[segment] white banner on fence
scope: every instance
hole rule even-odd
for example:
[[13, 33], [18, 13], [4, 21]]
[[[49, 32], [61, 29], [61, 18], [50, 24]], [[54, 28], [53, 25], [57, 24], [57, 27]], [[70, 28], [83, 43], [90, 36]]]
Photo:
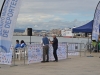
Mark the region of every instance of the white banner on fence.
[[80, 44], [76, 43], [67, 43], [68, 47], [68, 55], [79, 55], [79, 52], [78, 52], [80, 49]]
[[11, 65], [12, 61], [12, 53], [0, 53], [0, 64], [6, 64]]
[[68, 52], [75, 52], [79, 50], [80, 48], [80, 44], [76, 44], [78, 43], [74, 44], [76, 43], [67, 43], [68, 47]]
[[[33, 44], [29, 46], [28, 49], [28, 64], [33, 63], [40, 62], [44, 59], [42, 57], [43, 53], [43, 50], [41, 45], [39, 44]], [[59, 43], [57, 52], [58, 58], [59, 60], [64, 59], [68, 58], [67, 57], [66, 48], [66, 44], [60, 44]], [[53, 51], [52, 45], [50, 45], [49, 48], [49, 58], [50, 62], [52, 60], [54, 60]]]
[[28, 49], [28, 64], [32, 63], [36, 63], [42, 61], [42, 48], [40, 44], [33, 44], [29, 46]]
[[10, 47], [13, 34], [15, 23], [16, 25], [16, 22], [19, 11], [21, 0], [6, 0], [3, 7], [1, 14], [0, 23], [0, 51], [5, 53], [9, 53], [10, 51]]
[[69, 57], [71, 54], [71, 56], [75, 55], [79, 55], [79, 52], [71, 52], [73, 53], [68, 53]]
[[[65, 59], [67, 58], [67, 55], [66, 50], [67, 50], [66, 47], [67, 49], [66, 44], [58, 44], [58, 51], [57, 49], [58, 60]], [[49, 49], [49, 60], [55, 60], [53, 54], [53, 48], [51, 44], [49, 47], [50, 51]]]

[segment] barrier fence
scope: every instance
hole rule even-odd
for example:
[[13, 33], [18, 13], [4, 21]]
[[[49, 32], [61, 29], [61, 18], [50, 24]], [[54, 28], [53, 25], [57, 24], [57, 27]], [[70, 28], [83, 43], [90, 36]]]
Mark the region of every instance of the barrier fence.
[[87, 56], [87, 52], [90, 52], [88, 54], [91, 58], [92, 53], [95, 53], [93, 52], [98, 53], [100, 52], [98, 43], [95, 47], [91, 44], [93, 43], [90, 43], [85, 45], [86, 48], [84, 52], [84, 55]]
[[[16, 51], [12, 45], [10, 49], [12, 51], [9, 53], [0, 53], [0, 64], [5, 64], [14, 66], [20, 64], [20, 62], [25, 65], [26, 64], [37, 63], [42, 61], [42, 54], [43, 52], [42, 47], [40, 43], [31, 43], [31, 46], [28, 42], [27, 45], [27, 47], [23, 48], [16, 49], [18, 50]], [[76, 56], [76, 55], [81, 57], [81, 52], [84, 51], [85, 53], [84, 44], [82, 43], [69, 43], [63, 42], [58, 44], [58, 48], [57, 53], [59, 61], [60, 60], [69, 58], [71, 56]], [[50, 61], [54, 60], [53, 54], [53, 50], [52, 45], [49, 45], [49, 59]]]

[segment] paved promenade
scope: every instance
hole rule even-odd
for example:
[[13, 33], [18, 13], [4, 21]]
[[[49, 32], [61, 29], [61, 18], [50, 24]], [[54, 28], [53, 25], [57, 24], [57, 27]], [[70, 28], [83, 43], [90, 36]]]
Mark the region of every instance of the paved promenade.
[[58, 62], [41, 63], [39, 63], [27, 65], [23, 66], [25, 65], [21, 65], [22, 63], [23, 62], [18, 62], [18, 66], [13, 67], [2, 65], [0, 65], [1, 66], [0, 71], [0, 75], [100, 75], [100, 60], [99, 56], [100, 54], [96, 53], [91, 55], [95, 56], [93, 57], [87, 57], [81, 56], [83, 57], [77, 56], [71, 57], [71, 59], [62, 60]]

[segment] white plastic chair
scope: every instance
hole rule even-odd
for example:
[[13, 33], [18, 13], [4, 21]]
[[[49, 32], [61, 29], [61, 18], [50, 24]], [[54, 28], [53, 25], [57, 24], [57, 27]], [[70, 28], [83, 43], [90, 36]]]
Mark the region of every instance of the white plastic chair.
[[15, 55], [16, 59], [19, 58], [17, 59], [21, 60], [21, 57], [22, 53], [21, 48], [17, 48], [16, 52], [15, 50]]
[[20, 61], [23, 56], [24, 58], [24, 50], [25, 52], [25, 58], [27, 55], [27, 47], [23, 47], [25, 48], [18, 48], [16, 53], [15, 51], [15, 53], [16, 59], [17, 57]]

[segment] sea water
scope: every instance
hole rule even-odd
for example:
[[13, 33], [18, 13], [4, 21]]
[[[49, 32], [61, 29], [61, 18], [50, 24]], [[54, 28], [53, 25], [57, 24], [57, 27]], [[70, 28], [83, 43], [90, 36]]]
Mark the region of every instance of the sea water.
[[[59, 42], [64, 42], [77, 43], [82, 43], [86, 44], [88, 42], [88, 38], [67, 38], [61, 37], [57, 37]], [[12, 41], [12, 45], [15, 45], [16, 44], [16, 40], [20, 40], [19, 41], [23, 40], [27, 43], [28, 42], [30, 42], [30, 36], [13, 36]], [[31, 42], [41, 42], [42, 37], [38, 36], [31, 36]], [[51, 37], [48, 37], [52, 42], [53, 38]], [[90, 39], [89, 40], [90, 42]]]

